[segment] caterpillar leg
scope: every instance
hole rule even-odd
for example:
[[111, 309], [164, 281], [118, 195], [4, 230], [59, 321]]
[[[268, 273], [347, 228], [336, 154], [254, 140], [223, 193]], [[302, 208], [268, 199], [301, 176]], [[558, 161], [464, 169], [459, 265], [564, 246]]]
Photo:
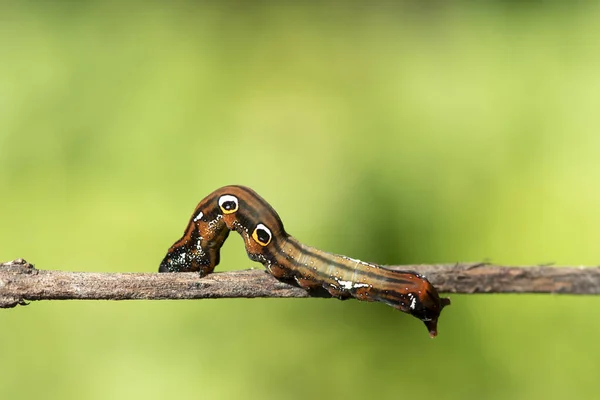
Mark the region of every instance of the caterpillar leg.
[[283, 280], [286, 281], [293, 279], [294, 277], [291, 272], [287, 269], [286, 269], [274, 264], [269, 264], [271, 265], [265, 265], [265, 267], [269, 273], [279, 280]]
[[313, 290], [321, 288], [321, 285], [313, 280], [305, 278], [299, 277], [295, 277], [295, 282], [302, 288], [308, 290]]
[[324, 287], [331, 296], [340, 300], [346, 300], [352, 297], [348, 292], [329, 285], [325, 286], [324, 284], [323, 289]]

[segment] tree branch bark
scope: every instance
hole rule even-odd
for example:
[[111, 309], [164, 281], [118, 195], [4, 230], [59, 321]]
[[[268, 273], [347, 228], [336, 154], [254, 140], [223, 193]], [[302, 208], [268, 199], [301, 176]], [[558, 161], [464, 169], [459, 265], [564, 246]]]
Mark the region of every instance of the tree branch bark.
[[[289, 297], [311, 297], [305, 290], [277, 280], [262, 269], [215, 273], [199, 279], [196, 273], [159, 274], [155, 273], [107, 273], [73, 272], [50, 270], [39, 270], [24, 260], [18, 259], [11, 262], [0, 264], [0, 308], [11, 308], [35, 300], [65, 300], [69, 299], [92, 300], [141, 300], [226, 298]], [[393, 269], [418, 271], [437, 287], [439, 292], [450, 293], [549, 293], [572, 294], [600, 294], [600, 267], [551, 267], [545, 266], [511, 267], [482, 263], [460, 263], [454, 264], [389, 266]]]

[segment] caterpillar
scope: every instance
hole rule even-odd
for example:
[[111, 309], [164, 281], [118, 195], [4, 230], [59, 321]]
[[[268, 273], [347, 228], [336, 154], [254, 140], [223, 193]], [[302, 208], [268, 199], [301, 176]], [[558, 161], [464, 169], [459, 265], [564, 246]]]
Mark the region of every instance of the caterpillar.
[[277, 212], [260, 196], [250, 188], [242, 186], [225, 186], [215, 191], [202, 200], [196, 207], [183, 236], [170, 247], [159, 268], [159, 272], [186, 272], [197, 271], [203, 276], [210, 274], [219, 263], [220, 249], [231, 231], [236, 231], [242, 236], [249, 259], [263, 264], [267, 271], [279, 280], [295, 284], [311, 292], [317, 293], [324, 290], [331, 296], [340, 299], [354, 298], [359, 300], [382, 302], [411, 315], [423, 321], [433, 339], [437, 334], [437, 322], [442, 309], [451, 303], [449, 299], [440, 297], [432, 284], [423, 276], [413, 271], [392, 270], [376, 264], [365, 262], [341, 255], [336, 255], [302, 244], [287, 233]]

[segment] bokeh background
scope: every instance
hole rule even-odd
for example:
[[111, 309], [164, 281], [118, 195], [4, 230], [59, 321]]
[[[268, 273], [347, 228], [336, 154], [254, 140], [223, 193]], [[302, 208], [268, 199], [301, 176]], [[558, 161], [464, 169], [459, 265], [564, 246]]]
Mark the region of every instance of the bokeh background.
[[[565, 265], [594, 265], [600, 263], [600, 190], [600, 7], [592, 2], [571, 4], [532, 2], [446, 2], [281, 4], [273, 3], [131, 2], [19, 2], [0, 3], [0, 261], [22, 257], [44, 269], [95, 271], [155, 271], [170, 244], [179, 238], [197, 202], [217, 187], [233, 183], [252, 186], [278, 210], [289, 232], [305, 243], [330, 251], [384, 264], [479, 261], [529, 265], [552, 262]], [[0, 312], [0, 392], [5, 399], [209, 399], [406, 398], [459, 399], [597, 399], [599, 368], [600, 300], [593, 297], [538, 295], [455, 295], [440, 321], [440, 335], [432, 341], [419, 321], [381, 304], [314, 299], [94, 302], [43, 302]], [[219, 271], [260, 267], [247, 259], [240, 237], [232, 235], [223, 249]]]

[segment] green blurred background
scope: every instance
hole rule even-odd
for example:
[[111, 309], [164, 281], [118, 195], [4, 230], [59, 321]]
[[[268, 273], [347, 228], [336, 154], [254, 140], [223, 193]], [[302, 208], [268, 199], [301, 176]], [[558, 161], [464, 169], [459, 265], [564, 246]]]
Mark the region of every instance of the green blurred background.
[[[600, 94], [600, 6], [588, 2], [565, 6], [538, 2], [424, 3], [328, 3], [317, 6], [269, 3], [129, 2], [0, 2], [0, 261], [23, 257], [43, 269], [155, 272], [168, 247], [179, 238], [198, 200], [225, 183], [251, 185], [279, 211], [288, 231], [301, 241], [329, 251], [384, 264], [493, 260], [501, 264], [599, 264]], [[317, 299], [101, 302], [43, 302], [0, 312], [0, 391], [3, 399], [328, 398], [543, 399], [597, 399], [599, 363], [599, 298], [541, 295], [451, 295], [453, 305], [442, 314], [439, 337], [431, 341], [422, 323], [385, 305]], [[222, 251], [220, 271], [261, 266], [247, 259], [240, 237], [232, 235]]]

